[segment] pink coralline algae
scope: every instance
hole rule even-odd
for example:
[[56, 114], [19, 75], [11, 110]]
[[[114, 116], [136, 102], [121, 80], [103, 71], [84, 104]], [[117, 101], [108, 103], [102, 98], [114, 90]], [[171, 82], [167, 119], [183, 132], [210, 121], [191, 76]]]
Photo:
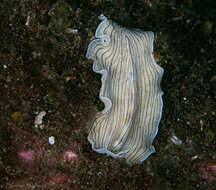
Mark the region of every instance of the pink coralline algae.
[[55, 176], [54, 176], [52, 180], [56, 185], [62, 184], [67, 182], [68, 180], [68, 176], [64, 174], [59, 174]]
[[66, 151], [68, 152], [65, 152], [63, 157], [64, 159], [64, 161], [76, 160], [78, 157], [75, 153], [71, 151]]
[[199, 167], [199, 171], [201, 172], [201, 177], [209, 182], [212, 182], [216, 180], [216, 162], [207, 162], [203, 164]]
[[27, 164], [33, 163], [36, 160], [41, 160], [43, 158], [44, 150], [42, 146], [42, 145], [36, 143], [35, 147], [32, 149], [24, 150], [20, 150], [22, 151], [18, 152], [18, 155], [21, 161]]
[[34, 151], [32, 150], [28, 150], [26, 151], [22, 151], [18, 153], [19, 157], [21, 158], [23, 162], [27, 163], [31, 163], [35, 160]]

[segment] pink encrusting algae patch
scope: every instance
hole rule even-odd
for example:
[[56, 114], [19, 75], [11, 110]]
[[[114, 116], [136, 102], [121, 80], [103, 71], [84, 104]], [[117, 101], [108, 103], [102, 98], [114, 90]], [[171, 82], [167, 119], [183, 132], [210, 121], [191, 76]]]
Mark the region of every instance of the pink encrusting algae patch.
[[18, 153], [19, 157], [21, 158], [23, 162], [27, 163], [31, 163], [35, 160], [34, 151], [32, 150], [28, 150], [26, 151], [22, 151]]
[[59, 174], [53, 177], [53, 182], [58, 185], [61, 184], [66, 183], [68, 180], [68, 176], [64, 174]]
[[78, 157], [75, 153], [71, 151], [66, 151], [68, 152], [65, 152], [63, 157], [64, 161], [67, 161], [74, 160], [78, 159]]
[[201, 177], [209, 182], [212, 182], [216, 180], [216, 163], [213, 163], [210, 162], [202, 164], [199, 168], [199, 170], [201, 173]]

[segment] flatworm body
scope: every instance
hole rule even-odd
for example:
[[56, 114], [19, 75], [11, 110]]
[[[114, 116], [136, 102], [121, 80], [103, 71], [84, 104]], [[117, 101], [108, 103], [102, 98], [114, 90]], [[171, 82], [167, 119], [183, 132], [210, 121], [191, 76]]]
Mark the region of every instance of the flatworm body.
[[153, 57], [153, 44], [154, 36], [153, 32], [147, 32], [137, 29], [127, 29], [121, 26], [102, 15], [98, 18], [102, 20], [97, 29], [95, 35], [96, 39], [89, 44], [86, 57], [94, 61], [93, 66], [93, 70], [97, 73], [102, 74], [102, 85], [99, 96], [101, 101], [105, 104], [105, 109], [98, 113], [90, 124], [88, 139], [92, 146], [93, 150], [100, 153], [105, 153], [113, 157], [118, 157], [125, 158], [129, 164], [134, 164], [139, 163], [145, 160], [151, 153], [156, 152], [152, 143], [158, 131], [158, 126], [161, 118], [163, 105], [162, 98], [163, 93], [160, 87], [161, 80], [163, 75], [163, 69], [157, 65]]

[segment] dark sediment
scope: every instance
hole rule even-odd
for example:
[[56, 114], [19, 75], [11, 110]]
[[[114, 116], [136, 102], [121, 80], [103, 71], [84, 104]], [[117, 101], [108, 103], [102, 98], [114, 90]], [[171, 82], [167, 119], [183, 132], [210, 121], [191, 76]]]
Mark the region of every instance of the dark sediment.
[[[130, 1], [125, 0], [115, 1], [89, 0], [74, 1], [66, 0], [47, 1], [21, 0], [8, 1], [4, 0], [0, 3], [0, 109], [0, 189], [127, 189], [159, 189], [163, 190], [176, 189], [214, 189], [216, 181], [216, 127], [216, 62], [215, 58], [216, 36], [216, 8], [210, 0], [202, 1], [178, 0], [162, 1], [156, 0], [151, 2], [147, 0]], [[101, 13], [124, 26], [138, 28], [155, 32], [154, 56], [158, 64], [164, 68], [165, 72], [162, 83], [164, 105], [162, 119], [159, 126], [159, 131], [154, 143], [157, 152], [140, 165], [130, 167], [126, 165], [124, 161], [98, 154], [92, 150], [87, 140], [87, 130], [84, 126], [97, 110], [101, 110], [103, 106], [98, 97], [100, 88], [100, 75], [95, 74], [92, 70], [92, 62], [85, 58], [86, 49], [89, 43], [94, 37], [95, 30], [99, 22], [97, 18]], [[35, 112], [47, 111], [43, 121], [43, 129], [34, 127]], [[72, 159], [66, 158], [64, 152], [73, 152], [78, 156]], [[50, 145], [48, 141], [49, 136], [55, 136], [55, 145]], [[170, 139], [174, 136], [181, 140], [176, 142]]]

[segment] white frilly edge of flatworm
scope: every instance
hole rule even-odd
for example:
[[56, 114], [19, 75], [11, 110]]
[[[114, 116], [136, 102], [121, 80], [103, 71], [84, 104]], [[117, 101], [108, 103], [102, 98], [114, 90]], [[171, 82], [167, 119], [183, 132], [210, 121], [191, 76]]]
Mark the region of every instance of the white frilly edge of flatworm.
[[[162, 117], [163, 101], [162, 99], [163, 93], [162, 89], [160, 93], [160, 98], [161, 106], [159, 118], [157, 123], [155, 127], [155, 130], [154, 135], [151, 140], [151, 145], [152, 145], [150, 151], [149, 149], [149, 153], [145, 156], [145, 158], [141, 160], [141, 162], [145, 161], [151, 154], [156, 152], [155, 149], [155, 148], [152, 144], [155, 138], [157, 135], [158, 131], [158, 127]], [[153, 54], [154, 46], [154, 34], [152, 31], [152, 37], [151, 52], [151, 57], [153, 61], [153, 63], [158, 69], [161, 74], [160, 77], [160, 84], [164, 73], [164, 69], [156, 63], [156, 62], [153, 55], [155, 54]]]
[[[86, 57], [87, 59], [91, 59], [94, 61], [93, 64], [93, 71], [102, 75], [101, 82], [102, 84], [99, 95], [99, 99], [105, 104], [105, 108], [100, 112], [103, 114], [107, 113], [111, 108], [112, 106], [112, 101], [107, 97], [103, 96], [104, 90], [104, 81], [106, 80], [108, 71], [104, 69], [100, 70], [98, 70], [96, 69], [97, 61], [91, 54], [90, 56], [89, 50], [94, 42], [96, 41], [94, 40], [88, 45], [87, 54], [86, 52]], [[117, 154], [114, 153], [108, 150], [107, 148], [109, 141], [109, 139], [108, 139], [105, 147], [101, 149], [96, 149], [94, 145], [94, 143], [88, 136], [88, 140], [92, 146], [92, 149], [97, 152], [100, 153], [104, 154], [105, 153], [115, 158], [120, 157], [120, 155], [128, 151], [128, 150], [120, 152]], [[107, 19], [102, 13], [98, 18], [103, 21], [99, 24], [99, 25], [96, 30], [95, 35], [96, 40], [99, 39], [100, 39], [105, 36], [98, 35], [98, 32], [100, 29], [105, 23]]]
[[[106, 113], [107, 112], [111, 109], [112, 105], [112, 104], [111, 100], [107, 97], [103, 96], [104, 88], [104, 82], [107, 76], [107, 70], [103, 69], [102, 70], [98, 70], [96, 69], [97, 61], [94, 56], [93, 58], [92, 55], [89, 54], [89, 50], [94, 42], [96, 41], [94, 39], [88, 46], [87, 52], [86, 54], [86, 58], [88, 59], [92, 59], [94, 61], [93, 66], [93, 71], [102, 75], [101, 81], [102, 83], [102, 88], [101, 86], [99, 97], [101, 101], [105, 104], [105, 108], [102, 112], [102, 113]], [[95, 35], [96, 39], [98, 39], [102, 37], [98, 35], [98, 32], [99, 30], [106, 21], [107, 19], [102, 13], [98, 18], [101, 20], [103, 20], [99, 25], [96, 30]]]
[[[99, 99], [105, 104], [105, 106], [104, 110], [101, 111], [102, 114], [104, 114], [110, 110], [112, 106], [112, 101], [107, 97], [103, 96], [104, 88], [104, 82], [106, 79], [108, 71], [104, 69], [100, 70], [98, 70], [96, 69], [97, 61], [91, 54], [90, 56], [89, 50], [91, 47], [91, 46], [95, 41], [94, 39], [88, 46], [87, 52], [86, 54], [86, 58], [94, 61], [93, 64], [93, 71], [102, 75], [101, 82], [102, 84], [99, 95]], [[106, 144], [107, 144], [104, 148], [100, 149], [96, 149], [94, 146], [94, 142], [88, 137], [88, 141], [89, 141], [91, 145], [93, 150], [104, 155], [105, 153], [115, 158], [117, 158], [121, 157], [121, 154], [123, 154], [129, 151], [131, 149], [127, 149], [118, 153], [119, 154], [115, 154], [107, 149], [107, 146], [109, 142], [109, 140], [108, 139]], [[104, 25], [107, 20], [107, 16], [106, 18], [102, 13], [98, 18], [103, 21], [98, 25], [98, 26], [95, 33], [95, 37], [96, 39], [100, 39], [105, 36], [98, 35], [98, 32], [103, 25]], [[162, 98], [163, 92], [161, 92], [160, 99], [161, 103], [161, 107], [160, 114], [158, 121], [155, 127], [155, 132], [153, 137], [151, 140], [151, 145], [158, 132], [158, 128], [160, 121], [162, 117], [163, 102]], [[161, 74], [160, 81], [161, 82], [163, 76], [164, 70], [163, 68], [158, 65], [155, 61], [153, 54], [154, 40], [154, 34], [152, 31], [153, 38], [152, 42], [151, 51], [152, 52], [151, 57], [155, 66], [158, 68]], [[154, 147], [152, 144], [151, 150], [150, 148], [149, 152], [141, 162], [142, 162], [148, 158], [152, 153], [156, 152]]]

